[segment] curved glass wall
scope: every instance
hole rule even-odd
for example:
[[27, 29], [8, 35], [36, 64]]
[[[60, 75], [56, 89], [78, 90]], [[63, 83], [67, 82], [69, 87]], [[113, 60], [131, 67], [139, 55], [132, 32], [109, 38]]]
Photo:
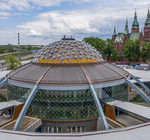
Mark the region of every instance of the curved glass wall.
[[[92, 94], [88, 88], [87, 90], [69, 91], [56, 91], [38, 90], [38, 91], [33, 99], [29, 108], [26, 115], [39, 118], [46, 120], [77, 120], [88, 119], [98, 117], [98, 114], [96, 106], [92, 96]], [[95, 89], [101, 102], [104, 102], [118, 99], [119, 100], [127, 100], [128, 97], [126, 85], [122, 84], [124, 85], [119, 85], [117, 86], [99, 89]], [[30, 89], [23, 88], [10, 85], [8, 85], [8, 98], [9, 100], [13, 100], [15, 99], [24, 103], [31, 91]]]
[[128, 101], [128, 88], [127, 84], [122, 84], [120, 85], [114, 86], [112, 87], [102, 88], [102, 98], [101, 98], [103, 102], [109, 102], [114, 100], [127, 101]]
[[28, 88], [24, 88], [16, 86], [11, 85], [7, 85], [7, 96], [8, 100], [16, 100], [24, 103], [28, 97], [31, 91], [32, 90]]

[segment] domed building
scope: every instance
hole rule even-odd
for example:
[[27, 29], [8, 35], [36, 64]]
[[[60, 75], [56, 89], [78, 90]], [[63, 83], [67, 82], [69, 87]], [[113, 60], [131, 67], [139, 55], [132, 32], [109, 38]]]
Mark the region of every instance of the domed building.
[[[104, 130], [110, 129], [114, 126], [115, 128], [122, 124], [116, 121], [117, 125], [111, 125], [116, 122], [114, 118], [116, 111], [107, 103], [115, 101], [129, 101], [128, 89], [128, 85], [135, 88], [133, 83], [129, 82], [130, 74], [124, 70], [112, 64], [110, 64], [104, 61], [101, 54], [92, 46], [82, 41], [77, 41], [73, 38], [63, 38], [62, 40], [52, 43], [38, 51], [33, 61], [20, 67], [16, 70], [9, 73], [4, 80], [4, 85], [7, 81], [7, 95], [8, 101], [15, 101], [20, 104], [15, 105], [12, 111], [13, 117], [13, 123], [3, 126], [2, 129], [17, 130], [21, 130], [25, 131], [29, 128], [29, 124], [33, 124], [32, 120], [40, 120], [39, 124], [34, 123], [34, 126], [32, 125], [32, 131], [41, 132], [57, 133], [76, 132], [82, 132]], [[150, 101], [147, 98], [142, 96], [142, 92], [138, 92], [146, 101]], [[29, 123], [27, 128], [23, 129], [27, 122]]]

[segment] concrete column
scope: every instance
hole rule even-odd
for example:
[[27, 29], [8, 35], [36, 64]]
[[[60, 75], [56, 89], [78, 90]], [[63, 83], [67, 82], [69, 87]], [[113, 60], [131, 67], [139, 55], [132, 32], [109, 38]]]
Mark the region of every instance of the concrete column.
[[44, 133], [46, 133], [46, 127], [44, 127]]
[[71, 128], [71, 134], [72, 132], [72, 126]]
[[50, 131], [49, 127], [48, 125], [47, 130], [48, 134], [50, 132], [49, 129]]
[[82, 132], [82, 126], [80, 126], [80, 132]]
[[58, 127], [56, 127], [56, 133], [59, 133]]
[[52, 127], [52, 133], [54, 133], [54, 127]]
[[98, 131], [102, 130], [102, 124], [101, 126], [102, 123], [100, 117], [98, 117], [97, 122], [97, 131]]
[[77, 132], [77, 127], [75, 127], [75, 132]]

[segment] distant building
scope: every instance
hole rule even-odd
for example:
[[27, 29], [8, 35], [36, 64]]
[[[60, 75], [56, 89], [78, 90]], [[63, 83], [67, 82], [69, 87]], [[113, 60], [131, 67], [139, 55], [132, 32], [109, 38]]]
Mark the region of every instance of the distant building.
[[128, 40], [139, 40], [143, 42], [150, 42], [150, 12], [148, 8], [147, 18], [145, 22], [144, 30], [144, 34], [142, 31], [140, 33], [139, 28], [139, 24], [137, 18], [137, 14], [135, 10], [134, 20], [132, 24], [131, 34], [130, 32], [129, 34], [128, 21], [127, 19], [126, 21], [124, 33], [118, 33], [117, 35], [116, 31], [116, 27], [114, 27], [114, 32], [112, 38], [112, 39], [114, 42], [118, 53], [122, 52], [123, 50], [123, 46], [126, 42]]

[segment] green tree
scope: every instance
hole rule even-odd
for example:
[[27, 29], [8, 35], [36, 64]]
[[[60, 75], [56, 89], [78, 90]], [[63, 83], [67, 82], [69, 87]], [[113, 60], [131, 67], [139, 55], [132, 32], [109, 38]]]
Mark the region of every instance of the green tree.
[[87, 43], [88, 43], [94, 47], [99, 51], [100, 51], [100, 52], [105, 59], [109, 60], [113, 59], [111, 60], [116, 60], [117, 58], [117, 49], [116, 51], [115, 46], [112, 40], [110, 39], [108, 39], [105, 41], [101, 39], [100, 39], [97, 37], [93, 38], [95, 37], [91, 37], [87, 38], [85, 38], [82, 40], [86, 42]]
[[7, 53], [14, 52], [14, 50], [13, 46], [0, 46], [0, 54], [3, 53]]
[[110, 39], [108, 39], [104, 42], [106, 43], [103, 53], [104, 57], [108, 60], [113, 60], [117, 59], [117, 50], [115, 48], [114, 42]]
[[0, 102], [2, 102], [6, 101], [6, 99], [0, 92]]
[[142, 60], [145, 62], [149, 60], [150, 58], [150, 43], [143, 43], [142, 46], [142, 53], [141, 51]]
[[95, 37], [88, 37], [90, 38], [85, 38], [82, 40], [86, 42], [87, 43], [88, 43], [94, 47], [103, 54], [103, 52], [106, 46], [106, 42], [104, 40], [97, 38], [99, 37], [93, 38]]
[[135, 62], [139, 61], [141, 54], [140, 48], [141, 44], [142, 43], [138, 40], [134, 41], [132, 40], [128, 40], [124, 46], [123, 49], [124, 47], [123, 51], [125, 58], [126, 58], [130, 61], [128, 62]]
[[32, 50], [33, 49], [31, 45], [30, 44], [27, 48], [27, 50]]
[[124, 61], [124, 54], [120, 52], [118, 55], [118, 61], [122, 61], [120, 62]]
[[6, 57], [5, 62], [7, 65], [7, 70], [14, 70], [18, 68], [20, 65], [21, 67], [21, 64], [19, 60], [14, 56], [12, 55], [10, 55]]
[[132, 59], [136, 62], [138, 62], [139, 61], [141, 56], [141, 52], [140, 47], [141, 49], [141, 44], [140, 40], [136, 40], [134, 43], [134, 59]]

